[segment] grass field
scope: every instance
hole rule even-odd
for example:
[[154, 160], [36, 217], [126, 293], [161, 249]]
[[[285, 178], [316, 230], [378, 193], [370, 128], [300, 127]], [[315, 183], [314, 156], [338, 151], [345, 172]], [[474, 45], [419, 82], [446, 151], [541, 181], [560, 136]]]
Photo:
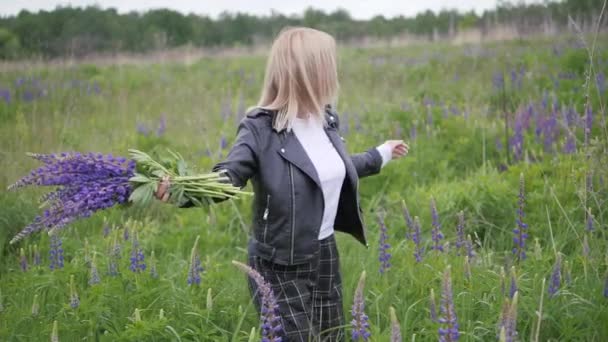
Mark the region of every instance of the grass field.
[[[490, 341], [499, 339], [501, 318], [513, 285], [518, 291], [515, 341], [608, 341], [608, 180], [605, 76], [608, 72], [608, 40], [599, 37], [589, 78], [589, 54], [577, 37], [561, 37], [554, 40], [531, 40], [475, 46], [420, 45], [401, 48], [364, 49], [342, 48], [339, 66], [341, 89], [338, 109], [347, 146], [353, 153], [399, 136], [411, 144], [409, 157], [389, 164], [380, 175], [361, 181], [361, 192], [371, 248], [367, 249], [349, 237], [338, 234], [347, 319], [360, 272], [367, 271], [365, 294], [372, 341], [390, 341], [389, 306], [394, 306], [404, 340], [436, 341], [441, 324], [431, 318], [430, 292], [433, 288], [439, 311], [444, 270], [450, 264], [454, 305], [458, 320], [461, 341]], [[0, 191], [0, 341], [49, 341], [56, 320], [60, 341], [247, 341], [253, 327], [259, 333], [259, 316], [251, 302], [244, 274], [231, 265], [231, 260], [246, 260], [246, 243], [250, 217], [250, 198], [227, 202], [204, 209], [176, 209], [156, 203], [152, 208], [114, 209], [75, 224], [61, 232], [63, 266], [50, 269], [50, 237], [44, 233], [36, 234], [12, 246], [7, 242], [35, 216], [41, 190]], [[0, 141], [2, 145], [0, 183], [4, 189], [37, 165], [25, 152], [93, 151], [126, 156], [127, 148], [180, 151], [196, 170], [207, 171], [226, 154], [245, 109], [257, 102], [263, 75], [264, 56], [201, 59], [190, 65], [174, 63], [99, 66], [83, 64], [68, 67], [7, 70], [0, 74]], [[527, 226], [526, 259], [515, 258], [513, 232], [517, 226], [521, 174], [525, 182], [523, 221]], [[421, 223], [421, 262], [417, 262], [402, 207], [402, 200]], [[200, 285], [188, 285], [187, 277], [193, 241], [200, 234], [199, 251], [204, 269]], [[384, 218], [388, 235], [391, 268], [380, 274], [378, 213]], [[446, 252], [433, 251], [431, 198], [436, 204]], [[147, 265], [145, 272], [131, 272], [129, 266], [135, 230]], [[459, 211], [465, 213], [464, 236], [471, 235], [473, 255], [456, 247]], [[27, 271], [22, 271], [20, 249], [24, 249]], [[99, 282], [91, 278], [92, 269], [97, 269]], [[118, 266], [118, 274], [110, 274], [110, 265]], [[40, 254], [40, 265], [36, 264], [35, 244]], [[584, 109], [588, 94], [591, 110]]]

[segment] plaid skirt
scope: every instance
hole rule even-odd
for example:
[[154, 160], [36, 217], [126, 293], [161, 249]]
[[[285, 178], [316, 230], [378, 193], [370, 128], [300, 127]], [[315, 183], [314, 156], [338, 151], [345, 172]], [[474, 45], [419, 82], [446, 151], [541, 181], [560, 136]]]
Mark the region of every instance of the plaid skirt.
[[[342, 295], [342, 286], [339, 265], [339, 257], [335, 239], [333, 235], [320, 241], [320, 254], [308, 263], [296, 265], [279, 265], [263, 259], [255, 255], [249, 255], [249, 265], [257, 270], [271, 286], [277, 299], [283, 332], [282, 341], [345, 341]], [[260, 298], [257, 291], [257, 285], [249, 277], [249, 286], [256, 306], [260, 311]]]

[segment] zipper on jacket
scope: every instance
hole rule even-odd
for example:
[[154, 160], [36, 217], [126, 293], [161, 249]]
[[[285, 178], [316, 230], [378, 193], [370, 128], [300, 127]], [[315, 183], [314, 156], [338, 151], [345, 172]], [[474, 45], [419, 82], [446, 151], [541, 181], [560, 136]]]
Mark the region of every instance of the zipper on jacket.
[[268, 223], [269, 209], [270, 196], [268, 193], [267, 197], [266, 206], [263, 215], [263, 220], [265, 221], [265, 225], [263, 235], [263, 243], [266, 243], [266, 238], [269, 222]]
[[293, 263], [294, 256], [295, 236], [295, 214], [296, 210], [295, 205], [295, 189], [293, 175], [292, 165], [293, 164], [289, 163], [289, 171], [291, 190], [291, 211], [292, 215], [291, 220], [291, 244], [290, 259], [290, 263]]

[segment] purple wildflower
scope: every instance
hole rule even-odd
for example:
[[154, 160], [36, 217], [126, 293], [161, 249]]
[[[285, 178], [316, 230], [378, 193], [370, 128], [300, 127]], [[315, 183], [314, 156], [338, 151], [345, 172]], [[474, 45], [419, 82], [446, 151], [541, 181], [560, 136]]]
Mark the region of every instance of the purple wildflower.
[[504, 303], [501, 316], [500, 327], [502, 337], [501, 341], [510, 342], [516, 341], [518, 333], [516, 328], [517, 318], [517, 307], [519, 292], [516, 291], [513, 295], [512, 299], [505, 299], [505, 303]]
[[11, 101], [11, 94], [10, 89], [0, 89], [0, 98], [4, 100], [6, 104], [9, 104]]
[[220, 149], [223, 150], [227, 148], [228, 147], [228, 143], [226, 138], [225, 135], [222, 135], [220, 141]]
[[504, 87], [504, 75], [502, 71], [497, 71], [495, 72], [494, 72], [492, 81], [493, 85], [496, 90], [502, 90]]
[[131, 191], [129, 180], [134, 175], [135, 161], [120, 158], [116, 158], [109, 155], [105, 157], [101, 154], [60, 153], [62, 154], [31, 154], [30, 156], [44, 164], [9, 187], [9, 190], [31, 185], [46, 186], [58, 186], [56, 190], [44, 196], [45, 204], [48, 208], [31, 223], [15, 236], [10, 242], [13, 243], [32, 233], [45, 229], [50, 230], [60, 229], [77, 219], [91, 216], [94, 212], [127, 202]]
[[20, 267], [23, 272], [26, 272], [28, 268], [28, 264], [24, 249], [22, 248], [20, 248]]
[[165, 133], [166, 129], [166, 115], [164, 114], [162, 114], [160, 120], [159, 118], [159, 123], [156, 134], [157, 134], [158, 137], [162, 136]]
[[389, 269], [391, 265], [390, 260], [392, 255], [388, 251], [391, 245], [387, 242], [388, 238], [387, 228], [382, 217], [379, 214], [377, 218], [380, 228], [379, 254], [379, 258], [380, 266], [379, 271], [382, 275]]
[[53, 234], [50, 239], [50, 248], [49, 252], [50, 260], [50, 266], [49, 266], [51, 270], [61, 269], [64, 265], [64, 261], [62, 243], [61, 238], [57, 234]]
[[430, 292], [429, 303], [429, 307], [430, 317], [433, 322], [438, 322], [437, 312], [437, 308], [434, 290], [431, 287]]
[[365, 306], [364, 289], [365, 283], [366, 273], [367, 272], [363, 271], [359, 280], [355, 293], [352, 307], [351, 312], [353, 318], [351, 322], [352, 330], [352, 340], [355, 341], [361, 341], [359, 340], [367, 341], [371, 335], [369, 328], [368, 316], [365, 313]]
[[510, 283], [509, 298], [513, 298], [514, 294], [518, 291], [517, 278], [515, 268], [513, 265], [511, 268]]
[[422, 261], [422, 259], [424, 249], [421, 245], [421, 225], [418, 217], [416, 216], [414, 219], [414, 228], [412, 233], [411, 238], [415, 245], [414, 251], [414, 255], [417, 263]]
[[514, 130], [513, 135], [509, 140], [509, 146], [512, 151], [514, 155], [514, 159], [518, 161], [522, 159], [524, 146], [524, 130], [523, 119], [521, 113], [516, 117]]
[[90, 272], [88, 283], [90, 285], [94, 285], [100, 283], [100, 278], [99, 274], [95, 260], [95, 255], [91, 263]]
[[41, 265], [41, 255], [37, 244], [35, 244], [34, 247], [33, 263], [36, 267], [37, 266]]
[[412, 141], [416, 140], [417, 134], [417, 130], [416, 125], [413, 125], [410, 129], [410, 140]]
[[389, 308], [391, 323], [391, 335], [390, 342], [402, 342], [402, 338], [400, 325], [394, 308], [392, 306]]
[[200, 273], [204, 270], [201, 264], [200, 257], [198, 251], [198, 245], [200, 237], [201, 236], [197, 236], [193, 247], [191, 251], [190, 262], [188, 273], [187, 281], [188, 285], [200, 285], [201, 277]]
[[278, 309], [278, 304], [275, 296], [269, 283], [268, 284], [261, 274], [252, 268], [246, 265], [233, 260], [233, 264], [248, 275], [256, 284], [258, 288], [258, 293], [261, 298], [260, 302], [261, 310], [261, 321], [262, 341], [267, 342], [278, 342], [282, 341], [281, 335], [282, 331], [281, 320]]
[[137, 123], [136, 127], [136, 131], [140, 134], [145, 135], [143, 136], [148, 136], [149, 134], [149, 130], [147, 126], [145, 124], [141, 123]]
[[514, 236], [513, 239], [515, 246], [513, 249], [513, 252], [519, 260], [523, 260], [526, 258], [525, 245], [526, 240], [528, 237], [527, 231], [529, 226], [524, 222], [525, 189], [524, 185], [525, 186], [523, 173], [520, 173], [520, 183], [518, 199], [518, 206], [517, 227], [513, 231]]
[[590, 232], [594, 231], [594, 227], [593, 220], [594, 222], [594, 217], [591, 211], [591, 208], [588, 208], [587, 213], [587, 217], [586, 228], [588, 232]]
[[125, 225], [123, 232], [123, 239], [126, 241], [128, 241], [130, 237], [129, 229], [128, 226]]
[[436, 250], [441, 252], [445, 251], [443, 245], [441, 245], [441, 241], [444, 237], [441, 231], [441, 223], [440, 225], [435, 199], [431, 197], [431, 203], [432, 227], [432, 237], [433, 245], [431, 246], [431, 250]]
[[608, 272], [607, 270], [605, 277], [605, 281], [603, 294], [605, 298], [608, 298]]
[[118, 233], [117, 231], [114, 235], [114, 239], [108, 254], [109, 258], [108, 265], [108, 274], [111, 276], [115, 276], [119, 274], [119, 270], [118, 261], [121, 257], [121, 253], [122, 249], [117, 237]]
[[474, 247], [470, 233], [469, 235], [468, 233], [467, 238], [465, 245], [466, 255], [470, 258], [468, 259], [473, 259], [476, 255], [475, 250], [474, 252]]
[[459, 255], [462, 248], [465, 247], [465, 237], [464, 233], [465, 225], [465, 221], [464, 212], [460, 211], [457, 216], [458, 216], [457, 233], [457, 239], [455, 243], [455, 246], [457, 250]]
[[601, 70], [596, 76], [596, 84], [600, 94], [601, 94], [602, 97], [606, 90], [606, 88], [605, 75], [604, 74]]
[[438, 322], [443, 325], [439, 330], [439, 342], [451, 342], [459, 340], [459, 333], [458, 329], [459, 327], [453, 301], [453, 295], [450, 271], [450, 267], [448, 266], [444, 273], [442, 289], [441, 303], [440, 307], [441, 315]]
[[550, 297], [554, 297], [561, 285], [561, 257], [558, 253], [558, 255], [555, 262], [551, 276], [551, 280], [549, 284], [548, 290], [549, 294]]
[[105, 238], [109, 236], [111, 229], [110, 225], [104, 220], [103, 231], [103, 237]]
[[406, 232], [405, 237], [406, 239], [410, 239], [412, 235], [412, 233], [414, 229], [413, 225], [414, 225], [412, 218], [408, 209], [405, 203], [406, 202], [402, 200], [402, 209], [403, 215], [406, 225]]
[[74, 281], [74, 275], [70, 275], [70, 306], [75, 309], [78, 308], [78, 307], [80, 303], [78, 295], [76, 289]]
[[566, 140], [563, 147], [563, 153], [566, 154], [572, 154], [576, 152], [576, 140], [572, 132], [569, 132], [566, 138]]
[[144, 259], [144, 254], [141, 248], [140, 248], [136, 229], [133, 233], [132, 243], [132, 247], [130, 261], [130, 269], [132, 272], [139, 273], [145, 271], [146, 265]]

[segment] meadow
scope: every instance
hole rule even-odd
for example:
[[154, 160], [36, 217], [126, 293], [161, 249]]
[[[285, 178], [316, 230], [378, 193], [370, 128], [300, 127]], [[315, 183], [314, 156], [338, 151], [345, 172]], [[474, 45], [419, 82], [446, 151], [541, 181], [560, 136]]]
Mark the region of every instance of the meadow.
[[[403, 138], [411, 145], [409, 157], [388, 164], [379, 175], [362, 180], [360, 189], [370, 245], [367, 249], [353, 239], [338, 233], [347, 324], [360, 273], [367, 272], [364, 294], [372, 341], [390, 341], [391, 331], [390, 307], [394, 307], [404, 341], [436, 341], [444, 312], [443, 274], [449, 266], [460, 341], [500, 340], [502, 321], [510, 321], [504, 341], [608, 341], [608, 169], [606, 112], [608, 61], [608, 38], [600, 36], [590, 62], [591, 38], [585, 43], [577, 36], [558, 37], [460, 46], [433, 44], [367, 49], [340, 47], [339, 68], [341, 92], [338, 104], [342, 133], [351, 152], [361, 151], [391, 138]], [[155, 202], [150, 208], [114, 208], [71, 225], [54, 238], [40, 232], [12, 246], [7, 242], [36, 216], [41, 188], [0, 193], [0, 341], [43, 341], [51, 338], [55, 321], [58, 341], [259, 341], [259, 316], [250, 300], [245, 275], [231, 264], [232, 260], [245, 261], [251, 199], [247, 197], [201, 209], [178, 209]], [[151, 151], [178, 150], [194, 169], [205, 172], [226, 155], [244, 112], [258, 100], [265, 60], [261, 54], [234, 57], [208, 57], [189, 63], [167, 62], [95, 65], [85, 63], [44, 67], [19, 64], [0, 73], [0, 185], [4, 189], [38, 165], [25, 152], [91, 151], [126, 156], [129, 148]], [[199, 279], [188, 278], [193, 257], [200, 258]], [[418, 237], [415, 216], [421, 225]]]

